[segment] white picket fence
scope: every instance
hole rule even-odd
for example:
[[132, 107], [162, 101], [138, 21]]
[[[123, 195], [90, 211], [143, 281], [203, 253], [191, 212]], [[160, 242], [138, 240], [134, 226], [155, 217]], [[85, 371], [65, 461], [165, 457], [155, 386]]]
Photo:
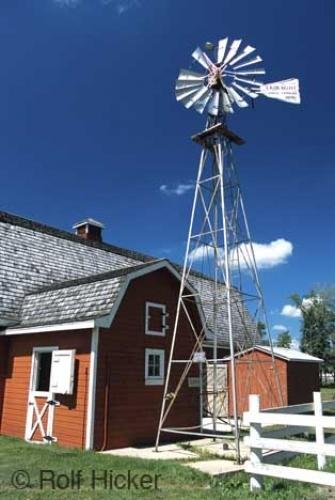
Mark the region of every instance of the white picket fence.
[[[326, 456], [335, 456], [335, 428], [335, 416], [326, 416], [322, 414], [326, 410], [335, 409], [335, 401], [322, 402], [320, 392], [313, 392], [313, 403], [283, 407], [266, 410], [260, 410], [260, 399], [258, 395], [249, 395], [249, 412], [245, 413], [243, 419], [244, 423], [250, 425], [250, 435], [245, 438], [245, 442], [250, 448], [250, 459], [245, 465], [245, 471], [251, 474], [250, 487], [251, 491], [258, 490], [262, 487], [263, 476], [269, 476], [329, 486], [335, 486], [335, 474], [322, 471], [326, 463]], [[293, 456], [300, 453], [317, 455], [318, 470], [309, 470], [280, 465], [276, 465], [287, 457]], [[315, 435], [315, 441], [286, 439], [301, 433]], [[275, 429], [266, 429], [266, 426], [282, 426]], [[325, 439], [325, 434], [331, 435]]]

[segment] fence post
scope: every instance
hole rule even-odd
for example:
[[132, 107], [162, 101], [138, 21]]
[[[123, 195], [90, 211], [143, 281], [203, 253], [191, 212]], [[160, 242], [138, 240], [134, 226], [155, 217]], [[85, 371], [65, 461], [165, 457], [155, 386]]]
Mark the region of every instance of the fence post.
[[[261, 431], [262, 427], [260, 423], [255, 423], [254, 420], [258, 421], [257, 420], [260, 408], [260, 400], [259, 395], [249, 395], [249, 407], [250, 429], [250, 461], [252, 465], [256, 466], [262, 463], [262, 449], [253, 448], [253, 442], [261, 437]], [[256, 491], [262, 488], [263, 479], [261, 475], [252, 474], [250, 480], [250, 491]]]
[[[315, 417], [315, 428], [316, 442], [317, 446], [323, 446], [325, 442], [324, 435], [324, 430], [322, 425], [321, 418], [323, 415], [322, 403], [321, 398], [321, 392], [313, 392], [314, 411]], [[325, 455], [318, 453], [317, 457], [318, 469], [320, 470], [324, 468], [326, 464], [326, 459]]]

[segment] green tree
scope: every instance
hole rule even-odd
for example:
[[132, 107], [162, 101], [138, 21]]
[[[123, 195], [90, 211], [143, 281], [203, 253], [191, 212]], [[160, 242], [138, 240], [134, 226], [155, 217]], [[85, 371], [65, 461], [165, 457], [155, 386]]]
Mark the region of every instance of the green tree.
[[302, 351], [321, 358], [326, 361], [332, 354], [335, 337], [335, 297], [334, 288], [326, 287], [311, 291], [305, 298], [297, 294], [292, 295], [291, 298], [296, 307], [300, 309], [302, 317], [301, 331], [302, 335], [300, 345]]
[[292, 338], [289, 331], [284, 331], [279, 334], [277, 338], [276, 345], [278, 347], [291, 348]]

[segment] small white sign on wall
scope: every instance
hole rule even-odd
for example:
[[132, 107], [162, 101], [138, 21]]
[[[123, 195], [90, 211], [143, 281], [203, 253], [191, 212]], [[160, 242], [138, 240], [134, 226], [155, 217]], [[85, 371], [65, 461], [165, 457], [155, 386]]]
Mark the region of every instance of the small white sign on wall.
[[202, 363], [206, 362], [206, 355], [204, 351], [198, 351], [200, 352], [195, 352], [193, 356], [193, 361], [196, 363]]
[[53, 393], [60, 394], [69, 395], [73, 394], [74, 382], [75, 358], [76, 350], [54, 350], [52, 353], [51, 372], [50, 379], [50, 391]]

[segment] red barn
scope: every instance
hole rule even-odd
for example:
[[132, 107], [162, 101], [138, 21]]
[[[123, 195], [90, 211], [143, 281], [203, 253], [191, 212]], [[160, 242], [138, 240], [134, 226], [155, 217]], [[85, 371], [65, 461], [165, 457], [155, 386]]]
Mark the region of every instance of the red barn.
[[[61, 445], [98, 450], [153, 443], [156, 434], [180, 285], [180, 268], [169, 262], [104, 243], [101, 236], [103, 225], [92, 219], [87, 219], [75, 225], [76, 235], [0, 211], [0, 434], [23, 437], [28, 441], [57, 440]], [[193, 272], [186, 286], [201, 299], [196, 302], [190, 299], [187, 309], [193, 325], [200, 331], [205, 322], [208, 359], [212, 357], [213, 345], [211, 296], [213, 292], [213, 282], [203, 274]], [[277, 358], [280, 371], [287, 404], [310, 398], [316, 375], [316, 365]], [[194, 364], [166, 422], [167, 427], [196, 426], [200, 424], [199, 387], [196, 383], [200, 367]], [[174, 356], [179, 359], [188, 359], [194, 345], [194, 331], [184, 315], [180, 321]], [[235, 341], [243, 341], [246, 323], [255, 328], [248, 313], [239, 302], [237, 293], [232, 308]], [[227, 356], [228, 340], [227, 310], [218, 316], [220, 357]], [[240, 401], [244, 400], [246, 368], [238, 359]], [[253, 379], [252, 392], [268, 393], [259, 386], [263, 374], [259, 371]], [[176, 386], [183, 366], [176, 364], [172, 372], [172, 385]], [[306, 387], [300, 391], [298, 377], [311, 377]], [[263, 348], [257, 355], [269, 357]], [[268, 400], [265, 405], [277, 405], [277, 401]], [[228, 412], [226, 392], [223, 405]], [[220, 293], [225, 294], [224, 284], [220, 284]], [[163, 439], [172, 439], [171, 434], [163, 434]], [[226, 374], [222, 372], [226, 391]], [[240, 411], [246, 408], [240, 402]]]

